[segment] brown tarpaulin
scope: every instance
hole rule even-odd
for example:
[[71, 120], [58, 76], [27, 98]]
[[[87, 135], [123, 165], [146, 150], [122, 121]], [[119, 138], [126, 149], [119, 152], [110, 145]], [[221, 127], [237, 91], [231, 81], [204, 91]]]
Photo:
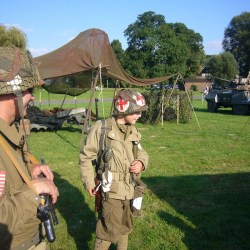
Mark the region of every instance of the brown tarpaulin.
[[81, 72], [92, 72], [100, 67], [103, 75], [113, 79], [123, 81], [130, 84], [140, 86], [144, 86], [162, 82], [174, 76], [174, 75], [148, 79], [141, 79], [128, 75], [124, 70], [117, 59], [111, 46], [107, 35], [104, 31], [97, 29], [90, 29], [80, 33], [79, 35], [71, 41], [63, 46], [47, 54], [34, 58], [38, 65], [38, 69], [43, 80], [52, 78], [70, 75]]

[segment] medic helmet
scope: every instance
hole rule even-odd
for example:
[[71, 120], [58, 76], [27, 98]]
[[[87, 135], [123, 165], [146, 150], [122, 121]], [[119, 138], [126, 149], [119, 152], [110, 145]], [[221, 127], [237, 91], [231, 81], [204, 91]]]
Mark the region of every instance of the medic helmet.
[[125, 115], [132, 114], [138, 112], [146, 111], [148, 108], [148, 106], [146, 105], [144, 97], [138, 92], [134, 90], [125, 89], [121, 89], [114, 98], [113, 102], [114, 106], [114, 116], [121, 115]]
[[9, 47], [0, 47], [0, 95], [8, 94], [12, 93], [16, 94], [24, 91], [37, 85], [42, 85], [43, 83], [40, 77], [37, 67], [34, 62], [31, 55], [28, 51], [26, 53], [21, 51], [19, 48]]

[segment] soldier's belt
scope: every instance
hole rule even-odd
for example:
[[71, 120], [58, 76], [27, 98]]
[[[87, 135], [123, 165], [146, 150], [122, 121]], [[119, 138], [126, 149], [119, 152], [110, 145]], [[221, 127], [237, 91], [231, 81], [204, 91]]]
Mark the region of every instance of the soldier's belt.
[[129, 183], [131, 178], [131, 174], [129, 173], [122, 173], [112, 172], [112, 180], [113, 182], [117, 182], [122, 181], [127, 182]]

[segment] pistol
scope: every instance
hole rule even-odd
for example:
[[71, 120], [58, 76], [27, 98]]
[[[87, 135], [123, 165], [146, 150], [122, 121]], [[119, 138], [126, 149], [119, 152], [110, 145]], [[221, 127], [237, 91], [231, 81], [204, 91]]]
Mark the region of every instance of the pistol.
[[[53, 203], [52, 204], [51, 196], [47, 194], [43, 193], [39, 195], [41, 203], [39, 205], [37, 211], [37, 217], [43, 222], [46, 233], [47, 238], [50, 243], [54, 242], [56, 238], [54, 229], [53, 224], [55, 225], [59, 224]], [[45, 162], [43, 158], [41, 158], [40, 162], [42, 163], [40, 164], [45, 164]], [[39, 178], [44, 178], [44, 175], [40, 173]]]

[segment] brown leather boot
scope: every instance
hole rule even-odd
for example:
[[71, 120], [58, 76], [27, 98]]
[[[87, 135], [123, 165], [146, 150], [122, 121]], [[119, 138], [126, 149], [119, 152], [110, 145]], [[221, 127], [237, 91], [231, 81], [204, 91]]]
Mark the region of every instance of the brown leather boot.
[[121, 236], [118, 242], [117, 243], [117, 250], [127, 250], [128, 246], [128, 235], [121, 235]]
[[103, 240], [102, 240], [98, 238], [96, 238], [95, 243], [95, 245], [94, 250], [108, 250], [110, 245], [111, 245], [111, 242], [110, 242]]

